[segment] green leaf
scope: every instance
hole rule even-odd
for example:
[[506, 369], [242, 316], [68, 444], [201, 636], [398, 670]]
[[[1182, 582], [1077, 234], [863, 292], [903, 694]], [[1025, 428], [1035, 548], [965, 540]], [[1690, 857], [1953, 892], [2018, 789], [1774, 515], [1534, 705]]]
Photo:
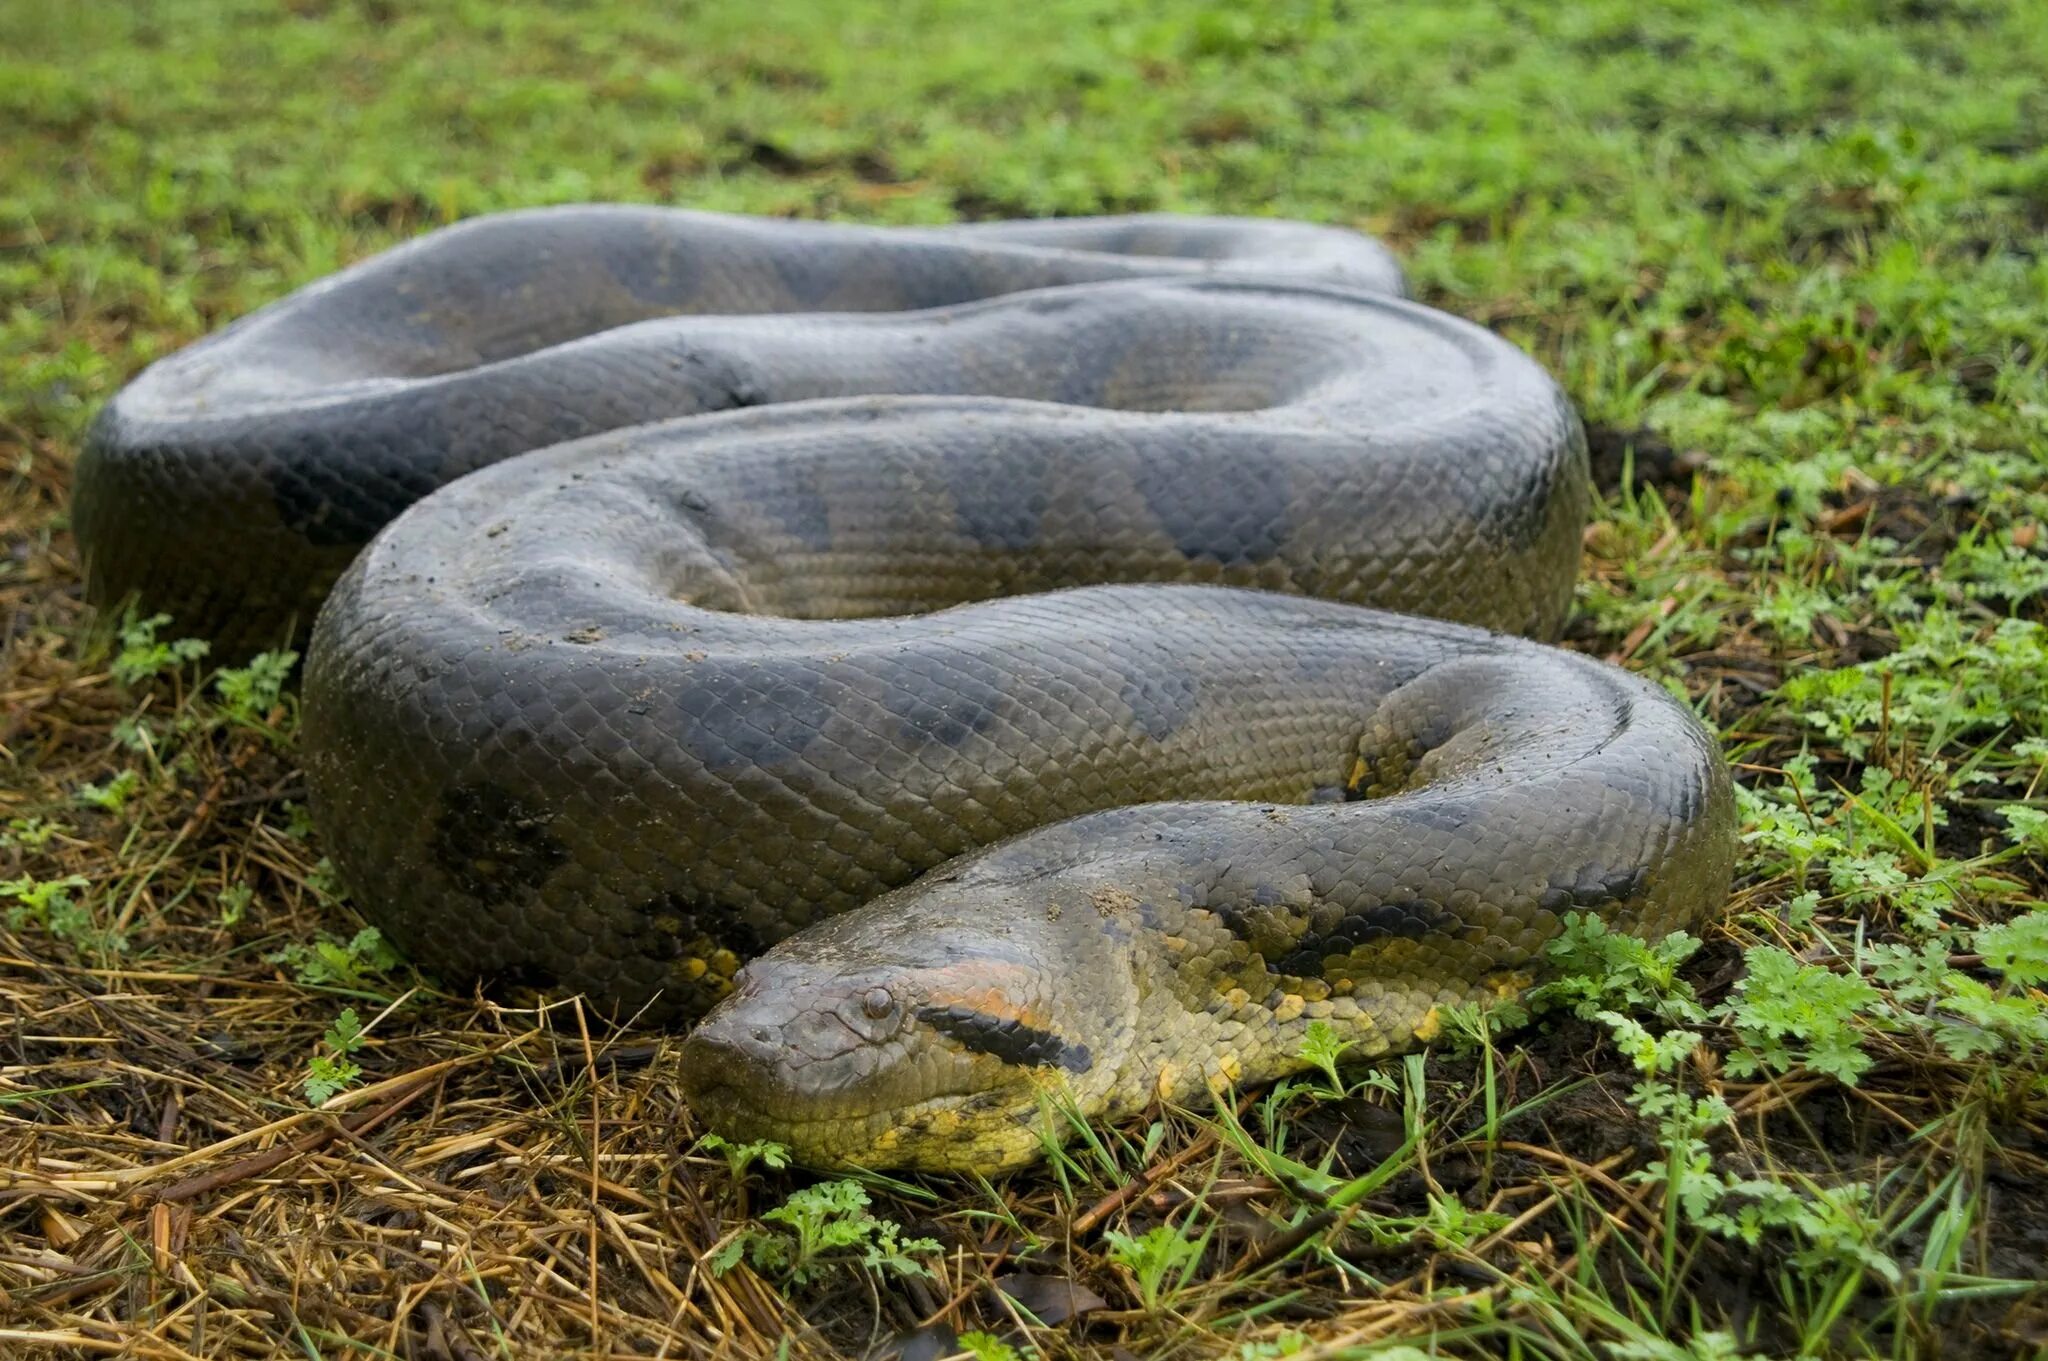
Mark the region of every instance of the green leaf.
[[353, 1053], [362, 1043], [363, 1032], [356, 1010], [352, 1007], [342, 1010], [323, 1037], [323, 1043], [338, 1056]]
[[310, 1061], [308, 1074], [303, 1081], [303, 1088], [310, 1105], [318, 1107], [353, 1084], [361, 1075], [361, 1068], [353, 1062], [320, 1055]]
[[210, 645], [202, 640], [190, 638], [159, 642], [157, 633], [172, 622], [168, 614], [159, 614], [139, 619], [130, 610], [119, 630], [120, 649], [109, 668], [118, 685], [131, 687], [205, 656]]
[[1728, 1070], [1738, 1076], [1805, 1067], [1852, 1086], [1873, 1062], [1862, 1050], [1858, 1021], [1868, 1021], [1883, 1001], [1880, 992], [1859, 974], [1833, 971], [1819, 965], [1806, 965], [1776, 947], [1758, 947], [1746, 955], [1747, 973], [1718, 1014], [1731, 1022], [1744, 1045], [1729, 1056]]
[[1976, 934], [1975, 943], [1987, 966], [2003, 974], [2009, 982], [2024, 987], [2048, 985], [2048, 908], [2039, 908], [2005, 923], [1985, 928]]

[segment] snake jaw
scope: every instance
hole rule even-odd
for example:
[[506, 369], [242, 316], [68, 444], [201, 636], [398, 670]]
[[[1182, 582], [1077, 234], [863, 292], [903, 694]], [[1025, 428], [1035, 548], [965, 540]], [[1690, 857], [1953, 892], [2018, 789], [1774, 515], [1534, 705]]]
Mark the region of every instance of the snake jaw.
[[[805, 1165], [958, 1169], [1018, 1165], [1040, 1155], [1053, 1110], [1099, 1114], [1122, 1066], [1121, 1028], [1098, 1025], [1093, 1009], [1118, 990], [1108, 970], [1093, 969], [1116, 952], [1075, 948], [1081, 939], [1053, 928], [1044, 910], [969, 893], [940, 921], [906, 939], [901, 908], [885, 900], [777, 947], [742, 969], [734, 992], [684, 1042], [683, 1079], [692, 1108], [706, 1124], [729, 1138], [780, 1141]], [[936, 877], [927, 891], [954, 899], [960, 885]]]
[[897, 1039], [910, 1023], [904, 1008], [893, 1003], [884, 1017], [868, 1015], [867, 996], [887, 986], [861, 977], [826, 980], [796, 977], [772, 965], [743, 969], [733, 995], [704, 1021], [685, 1043], [692, 1084], [754, 1093], [757, 1099], [785, 1094], [824, 1107], [826, 1113], [857, 1115], [861, 1091], [898, 1048]]

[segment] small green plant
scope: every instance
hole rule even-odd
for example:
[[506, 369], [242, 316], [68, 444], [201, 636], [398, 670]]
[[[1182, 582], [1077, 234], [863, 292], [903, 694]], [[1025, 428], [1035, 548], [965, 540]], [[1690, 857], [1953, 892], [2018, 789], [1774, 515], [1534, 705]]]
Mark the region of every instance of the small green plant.
[[1739, 1077], [1803, 1067], [1853, 1086], [1874, 1061], [1863, 1050], [1859, 1021], [1867, 1022], [1883, 1001], [1878, 990], [1858, 974], [1803, 963], [1776, 947], [1760, 947], [1747, 954], [1747, 975], [1736, 984], [1735, 994], [1721, 1010], [1743, 1044], [1728, 1055], [1727, 1070]]
[[1026, 1356], [1035, 1356], [1036, 1352], [1030, 1348], [1021, 1352], [1018, 1348], [992, 1334], [980, 1331], [971, 1331], [959, 1334], [958, 1345], [977, 1361], [1025, 1361]]
[[1037, 1089], [1038, 1120], [1035, 1128], [1049, 1169], [1065, 1193], [1072, 1194], [1074, 1187], [1095, 1184], [1120, 1185], [1129, 1175], [1127, 1160], [1142, 1166], [1163, 1136], [1163, 1127], [1155, 1122], [1139, 1146], [1114, 1129], [1102, 1127], [1081, 1111], [1071, 1088], [1064, 1081], [1043, 1084]]
[[1169, 1283], [1174, 1291], [1184, 1286], [1197, 1269], [1213, 1229], [1194, 1239], [1186, 1238], [1178, 1227], [1163, 1223], [1136, 1237], [1112, 1229], [1104, 1234], [1110, 1260], [1130, 1273], [1143, 1309], [1156, 1313], [1168, 1295]]
[[1612, 931], [1604, 920], [1586, 912], [1568, 915], [1561, 933], [1547, 951], [1558, 976], [1528, 993], [1525, 1004], [1535, 1013], [1560, 1008], [1589, 1021], [1608, 1011], [1645, 1013], [1671, 1023], [1696, 1023], [1706, 1018], [1689, 984], [1678, 977], [1678, 968], [1697, 951], [1700, 941], [1681, 931], [1652, 944], [1633, 936]]
[[1307, 1025], [1298, 1051], [1299, 1057], [1319, 1070], [1325, 1076], [1327, 1087], [1324, 1094], [1333, 1098], [1340, 1098], [1346, 1093], [1347, 1086], [1339, 1071], [1338, 1065], [1342, 1055], [1352, 1045], [1352, 1041], [1340, 1040], [1333, 1029], [1323, 1020], [1314, 1020]]
[[204, 657], [210, 646], [201, 639], [159, 640], [159, 632], [172, 622], [166, 613], [138, 619], [131, 608], [118, 630], [119, 649], [110, 667], [113, 679], [124, 687], [132, 687]]
[[734, 1180], [743, 1179], [756, 1161], [772, 1170], [783, 1170], [789, 1166], [789, 1151], [785, 1145], [765, 1139], [736, 1144], [716, 1134], [707, 1132], [697, 1140], [697, 1149], [721, 1153]]
[[1986, 966], [2002, 974], [2009, 983], [2019, 987], [2038, 987], [2048, 983], [2048, 907], [2038, 908], [2004, 923], [1985, 928], [1976, 934], [1975, 944]]
[[222, 889], [218, 897], [219, 923], [223, 928], [230, 928], [240, 923], [254, 899], [254, 891], [247, 883], [238, 882]]
[[220, 698], [225, 717], [235, 725], [259, 730], [281, 739], [289, 733], [271, 727], [270, 717], [287, 699], [284, 688], [299, 657], [295, 651], [284, 650], [260, 653], [242, 667], [222, 670], [215, 676], [214, 687]]
[[0, 848], [15, 849], [31, 853], [43, 850], [54, 837], [65, 834], [68, 830], [63, 824], [41, 817], [16, 817], [8, 820], [4, 831], [0, 831]]
[[[1610, 1026], [1621, 1049], [1628, 1055], [1641, 1077], [1628, 1099], [1638, 1114], [1657, 1127], [1665, 1157], [1662, 1163], [1632, 1175], [1633, 1180], [1663, 1188], [1667, 1210], [1664, 1239], [1668, 1251], [1675, 1252], [1679, 1211], [1695, 1222], [1708, 1213], [1726, 1191], [1726, 1181], [1715, 1171], [1706, 1133], [1730, 1119], [1730, 1109], [1719, 1095], [1692, 1096], [1672, 1077], [1675, 1070], [1699, 1046], [1699, 1034], [1683, 1030], [1654, 1035], [1633, 1020], [1607, 1012], [1600, 1018]], [[1667, 1271], [1666, 1281], [1676, 1278]]]
[[105, 782], [80, 784], [75, 792], [75, 797], [81, 805], [98, 809], [115, 816], [121, 815], [126, 809], [129, 801], [140, 787], [141, 777], [134, 769], [124, 769]]
[[1415, 1222], [1414, 1230], [1399, 1236], [1396, 1241], [1411, 1241], [1415, 1230], [1424, 1234], [1441, 1249], [1449, 1251], [1465, 1250], [1487, 1235], [1497, 1231], [1512, 1221], [1510, 1216], [1497, 1212], [1473, 1209], [1452, 1194], [1432, 1192], [1429, 1197], [1428, 1211]]
[[345, 942], [322, 931], [312, 943], [293, 942], [266, 956], [267, 961], [284, 965], [298, 982], [309, 985], [359, 988], [397, 967], [403, 961], [375, 927], [364, 927]]
[[929, 1269], [913, 1259], [940, 1251], [940, 1244], [929, 1238], [903, 1238], [900, 1226], [870, 1214], [868, 1193], [857, 1181], [843, 1180], [821, 1184], [793, 1193], [785, 1203], [759, 1216], [786, 1229], [751, 1228], [731, 1238], [708, 1259], [715, 1274], [728, 1272], [744, 1257], [756, 1270], [800, 1285], [831, 1268], [848, 1264], [896, 1275], [930, 1275]]
[[2006, 819], [2016, 843], [2037, 853], [2048, 852], [2048, 810], [2013, 804], [2000, 806], [1995, 811]]
[[321, 1051], [310, 1060], [302, 1085], [309, 1104], [317, 1108], [355, 1083], [361, 1077], [361, 1067], [350, 1058], [364, 1044], [363, 1032], [358, 1015], [353, 1008], [344, 1008], [320, 1040]]
[[1725, 1210], [1709, 1218], [1709, 1227], [1754, 1247], [1768, 1230], [1781, 1228], [1804, 1244], [1789, 1261], [1795, 1269], [1807, 1273], [1853, 1268], [1868, 1269], [1895, 1286], [1903, 1276], [1897, 1263], [1877, 1246], [1881, 1238], [1882, 1218], [1874, 1212], [1875, 1188], [1858, 1182], [1829, 1187], [1804, 1180], [1796, 1187], [1778, 1181], [1748, 1180], [1729, 1184]]
[[138, 754], [154, 753], [162, 736], [161, 726], [140, 711], [123, 717], [112, 726], [111, 735], [116, 745], [124, 750]]
[[1529, 1009], [1519, 1002], [1503, 1001], [1488, 1005], [1472, 1002], [1441, 1008], [1442, 1038], [1453, 1052], [1478, 1054], [1484, 1114], [1483, 1135], [1489, 1144], [1499, 1138], [1501, 1119], [1499, 1101], [1499, 1058], [1494, 1038], [1504, 1031], [1520, 1027], [1529, 1020]]
[[1870, 756], [1882, 731], [1893, 739], [1909, 734], [1928, 750], [1952, 740], [2017, 728], [2036, 737], [2048, 732], [2048, 626], [2027, 619], [2007, 618], [1986, 630], [1960, 612], [1936, 603], [1919, 618], [1899, 621], [1900, 648], [1881, 660], [1832, 670], [1805, 670], [1788, 679], [1778, 694], [1787, 704], [1854, 757]]
[[82, 876], [69, 875], [56, 879], [42, 881], [29, 876], [0, 882], [0, 899], [13, 900], [5, 915], [8, 926], [17, 930], [29, 925], [39, 926], [64, 939], [78, 939], [90, 933], [92, 926], [91, 914], [73, 897], [75, 892], [88, 886], [89, 881]]
[[315, 831], [310, 808], [305, 803], [295, 800], [286, 800], [281, 807], [286, 821], [281, 832], [294, 841], [304, 842], [314, 835]]
[[1932, 940], [1917, 945], [1883, 944], [1867, 946], [1862, 953], [1872, 975], [1885, 988], [1888, 1023], [1893, 1030], [1922, 1033], [1948, 1057], [1959, 1062], [1996, 1055], [2008, 1062], [1998, 1075], [2026, 1092], [2031, 1081], [2048, 1091], [2048, 1001], [2036, 988], [2048, 975], [2048, 909], [2037, 909], [2010, 921], [1978, 930], [1970, 942], [1986, 967], [2004, 976], [1997, 987], [1950, 965], [1951, 942]]
[[1619, 1361], [1736, 1361], [1749, 1353], [1732, 1334], [1722, 1331], [1702, 1331], [1681, 1342], [1661, 1337], [1639, 1336], [1608, 1342], [1606, 1350]]
[[1805, 891], [1812, 868], [1846, 849], [1846, 843], [1823, 817], [1839, 802], [1835, 793], [1819, 788], [1813, 757], [1804, 753], [1785, 760], [1780, 781], [1767, 784], [1737, 786], [1736, 795], [1745, 830], [1743, 839], [1770, 870], [1790, 873], [1796, 889]]
[[338, 902], [346, 894], [337, 869], [330, 858], [324, 856], [317, 861], [304, 881], [308, 890], [324, 903]]

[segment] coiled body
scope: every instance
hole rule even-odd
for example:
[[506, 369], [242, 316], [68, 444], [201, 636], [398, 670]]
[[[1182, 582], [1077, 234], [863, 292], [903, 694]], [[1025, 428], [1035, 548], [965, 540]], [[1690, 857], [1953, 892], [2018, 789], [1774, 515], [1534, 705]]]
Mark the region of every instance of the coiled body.
[[[144, 371], [103, 412], [77, 472], [73, 523], [89, 557], [88, 587], [103, 604], [135, 591], [172, 613], [185, 633], [214, 641], [217, 655], [242, 655], [306, 631], [332, 583], [382, 525], [433, 489], [514, 454], [623, 426], [813, 395], [805, 373], [773, 392], [694, 343], [688, 316], [892, 312], [944, 306], [1059, 284], [1216, 271], [1239, 263], [1399, 291], [1400, 273], [1381, 247], [1352, 233], [1275, 221], [1141, 217], [888, 230], [609, 205], [530, 210], [475, 219], [388, 252], [306, 288]], [[894, 390], [927, 391], [913, 372]]]
[[[1362, 238], [1282, 225], [1146, 220], [898, 234], [601, 208], [514, 216], [440, 234], [309, 290], [149, 373], [111, 409], [80, 477], [79, 524], [101, 594], [132, 588], [240, 648], [281, 633], [353, 559], [321, 614], [306, 664], [304, 738], [316, 818], [362, 908], [430, 968], [547, 980], [643, 1015], [696, 1015], [730, 991], [740, 962], [775, 942], [685, 1051], [695, 1100], [723, 1127], [787, 1140], [811, 1161], [1000, 1167], [1036, 1151], [1048, 1084], [1105, 1115], [1288, 1069], [1312, 1019], [1377, 1053], [1412, 1042], [1442, 1003], [1517, 991], [1569, 910], [1651, 934], [1696, 920], [1724, 897], [1733, 853], [1728, 778], [1710, 740], [1669, 696], [1607, 667], [1495, 632], [1553, 634], [1567, 606], [1587, 497], [1584, 446], [1569, 407], [1537, 367], [1485, 332], [1390, 296], [1398, 277]], [[205, 525], [256, 517], [271, 548], [231, 569]], [[1235, 256], [1229, 269], [1069, 246]], [[232, 600], [214, 573], [254, 572]]]

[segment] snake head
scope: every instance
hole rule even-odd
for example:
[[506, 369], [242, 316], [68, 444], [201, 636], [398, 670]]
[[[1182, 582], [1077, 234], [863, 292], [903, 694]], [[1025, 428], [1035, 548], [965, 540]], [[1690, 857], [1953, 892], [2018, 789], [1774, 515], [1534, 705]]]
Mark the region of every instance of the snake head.
[[710, 1126], [735, 1139], [774, 1139], [811, 1167], [906, 1167], [940, 1171], [1015, 1166], [1043, 1154], [1045, 1129], [1058, 1127], [1060, 1108], [1096, 1115], [1115, 1080], [1131, 1035], [1134, 988], [1098, 931], [1084, 938], [1044, 907], [996, 902], [937, 876], [788, 939], [741, 970], [732, 993], [690, 1034], [683, 1047], [684, 1082], [692, 1107]]

